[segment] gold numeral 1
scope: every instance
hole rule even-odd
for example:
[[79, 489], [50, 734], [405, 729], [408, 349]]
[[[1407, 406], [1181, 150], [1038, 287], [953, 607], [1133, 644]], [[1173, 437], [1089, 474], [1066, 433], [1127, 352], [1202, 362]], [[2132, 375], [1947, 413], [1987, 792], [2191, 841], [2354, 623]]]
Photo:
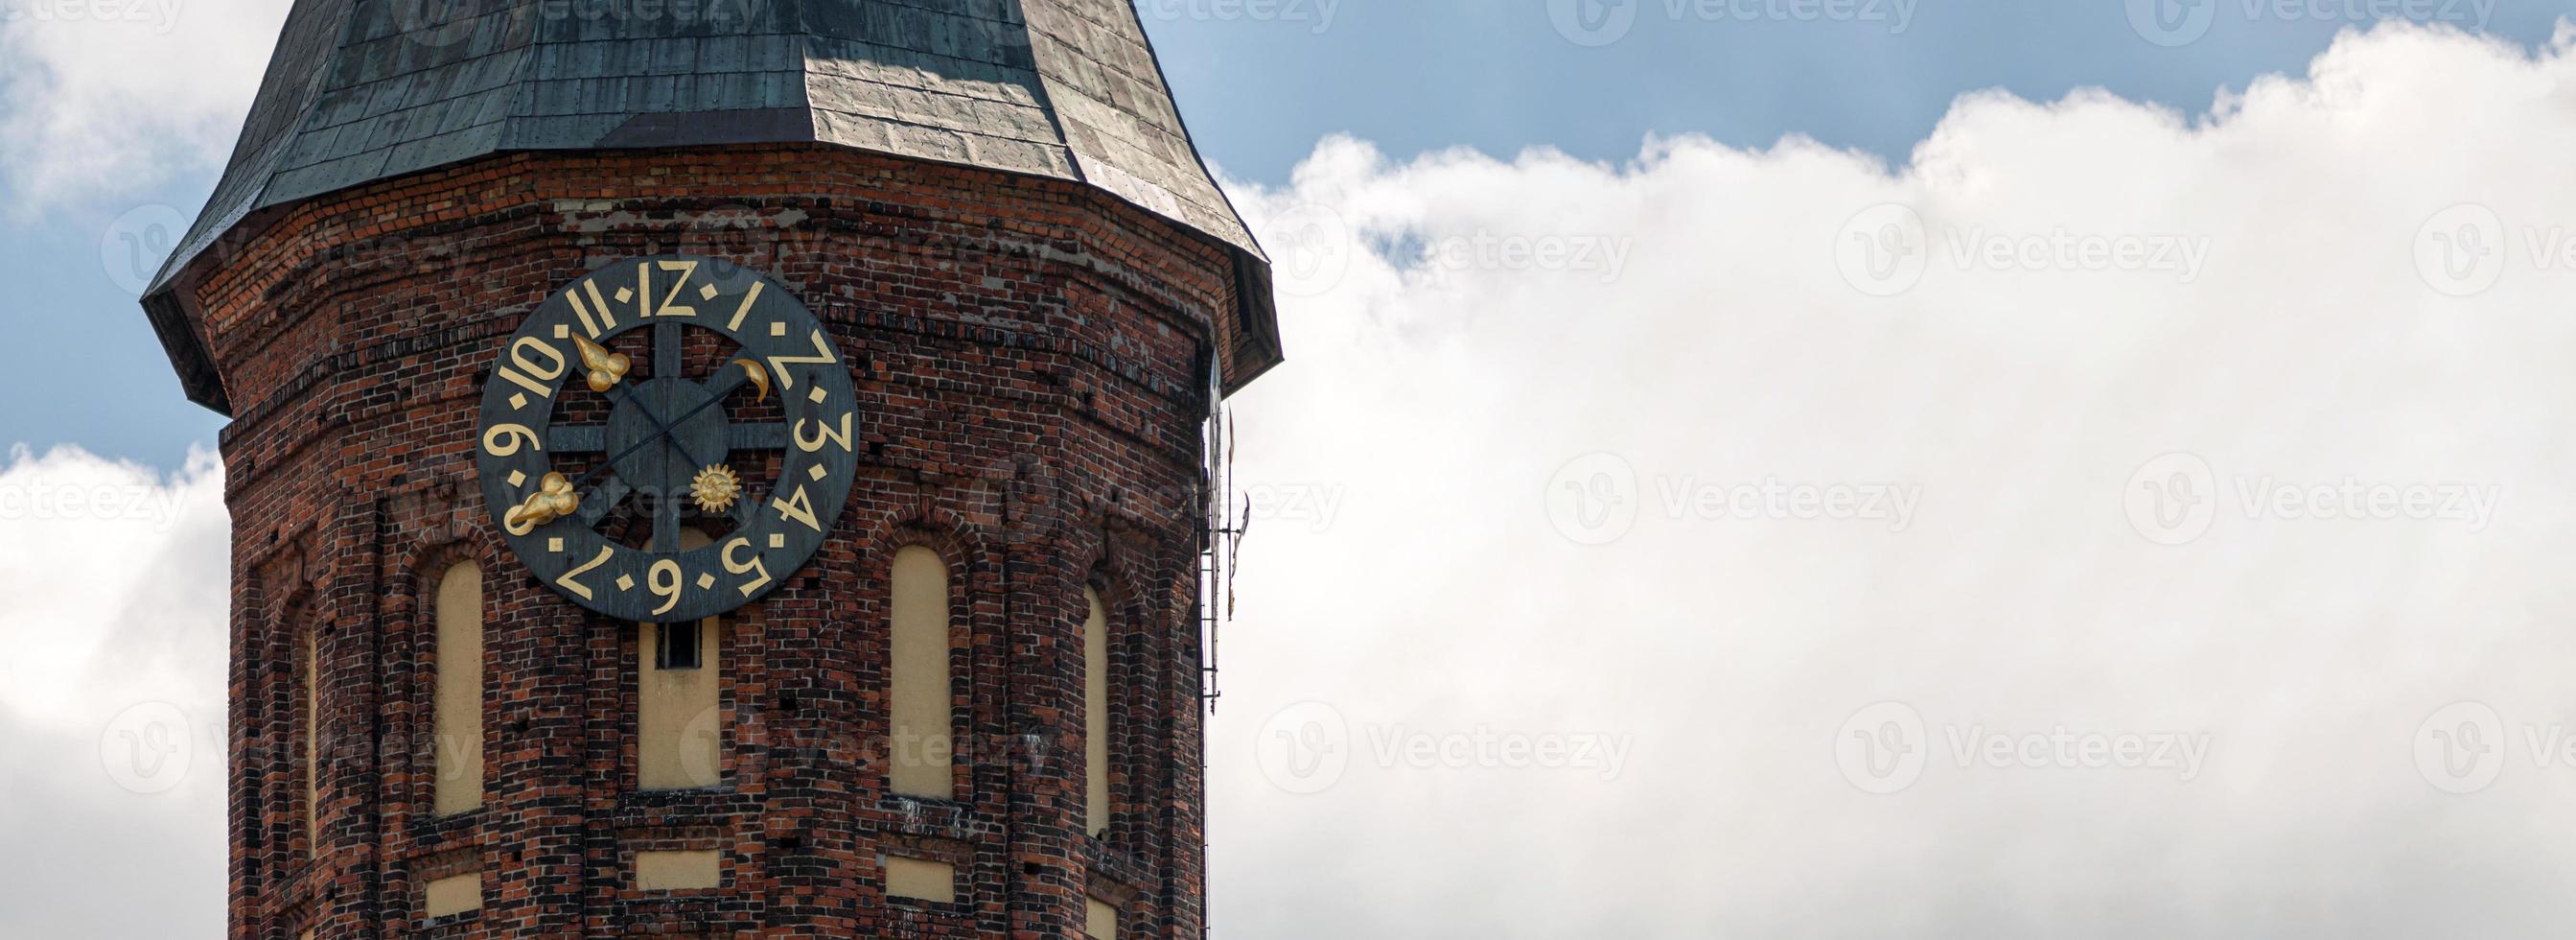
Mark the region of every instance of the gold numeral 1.
[[745, 319], [762, 293], [764, 282], [754, 281], [751, 287], [744, 297], [740, 305], [728, 324], [727, 329], [731, 331], [739, 330]]
[[581, 307], [578, 297], [574, 297], [574, 308], [592, 339], [596, 339], [605, 331], [616, 327], [616, 319], [606, 299], [599, 289], [595, 279], [586, 279], [582, 284], [597, 311], [600, 322], [593, 324], [591, 315]]

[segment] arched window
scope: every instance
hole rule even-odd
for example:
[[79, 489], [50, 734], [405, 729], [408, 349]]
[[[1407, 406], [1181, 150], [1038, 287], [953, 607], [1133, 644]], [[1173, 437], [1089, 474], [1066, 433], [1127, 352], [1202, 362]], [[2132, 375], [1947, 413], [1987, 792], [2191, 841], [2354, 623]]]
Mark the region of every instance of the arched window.
[[452, 566], [441, 576], [435, 596], [435, 625], [433, 741], [436, 769], [434, 810], [437, 815], [451, 815], [481, 807], [484, 796], [484, 742], [483, 725], [484, 685], [482, 581], [478, 565], [468, 561]]
[[[709, 789], [719, 784], [723, 734], [718, 653], [722, 619], [711, 617], [694, 623], [639, 624], [638, 783], [643, 790]], [[681, 549], [692, 550], [712, 543], [702, 532], [682, 530]]]
[[890, 730], [891, 790], [899, 795], [946, 799], [954, 797], [955, 784], [951, 766], [953, 736], [950, 667], [950, 597], [947, 565], [936, 551], [915, 545], [897, 552], [891, 570]]
[[1086, 587], [1084, 595], [1089, 608], [1083, 631], [1085, 691], [1085, 742], [1087, 813], [1086, 831], [1096, 836], [1104, 834], [1110, 825], [1110, 795], [1109, 646], [1107, 613], [1096, 591]]

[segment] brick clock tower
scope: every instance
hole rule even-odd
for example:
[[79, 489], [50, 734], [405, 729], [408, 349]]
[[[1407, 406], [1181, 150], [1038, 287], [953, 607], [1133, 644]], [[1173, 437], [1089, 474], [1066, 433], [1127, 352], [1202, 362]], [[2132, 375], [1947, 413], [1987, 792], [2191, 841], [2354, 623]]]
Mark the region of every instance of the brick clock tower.
[[1212, 418], [1221, 399], [1281, 360], [1265, 259], [1194, 153], [1134, 10], [1122, 0], [297, 1], [218, 190], [144, 301], [190, 399], [234, 418], [221, 439], [233, 525], [229, 723], [230, 936], [239, 940], [360, 937], [864, 936], [1201, 937], [1205, 928], [1202, 559], [1210, 537]]

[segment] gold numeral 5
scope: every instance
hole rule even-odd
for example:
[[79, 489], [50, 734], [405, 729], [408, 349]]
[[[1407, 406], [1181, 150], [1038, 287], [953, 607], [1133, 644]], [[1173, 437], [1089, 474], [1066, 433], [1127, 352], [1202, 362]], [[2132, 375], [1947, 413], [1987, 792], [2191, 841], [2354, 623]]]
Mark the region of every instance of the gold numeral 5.
[[738, 575], [757, 572], [757, 578], [742, 585], [740, 589], [746, 597], [755, 593], [762, 587], [770, 583], [772, 579], [766, 568], [765, 559], [756, 553], [746, 562], [738, 562], [735, 558], [735, 550], [752, 547], [748, 537], [736, 537], [724, 545], [719, 556], [728, 573]]

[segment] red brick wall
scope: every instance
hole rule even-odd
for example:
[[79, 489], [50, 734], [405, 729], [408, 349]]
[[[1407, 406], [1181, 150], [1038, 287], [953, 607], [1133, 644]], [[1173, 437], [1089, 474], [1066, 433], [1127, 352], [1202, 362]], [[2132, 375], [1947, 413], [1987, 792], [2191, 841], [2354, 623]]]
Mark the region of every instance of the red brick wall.
[[[1198, 587], [1200, 425], [1210, 356], [1233, 347], [1233, 268], [1220, 246], [1084, 187], [817, 147], [759, 146], [678, 152], [506, 155], [323, 198], [242, 225], [187, 287], [238, 418], [223, 439], [233, 529], [232, 937], [397, 936], [857, 936], [1080, 935], [1086, 892], [1120, 904], [1123, 935], [1197, 938], [1204, 918]], [[588, 615], [532, 580], [500, 547], [471, 475], [478, 396], [503, 341], [544, 296], [609, 260], [676, 251], [749, 265], [795, 290], [834, 333], [863, 398], [859, 481], [830, 541], [801, 575], [734, 619], [723, 640], [724, 786], [700, 793], [635, 792], [635, 626]], [[935, 547], [953, 566], [960, 800], [923, 803], [889, 796], [885, 760], [889, 564], [906, 544]], [[486, 802], [450, 820], [431, 815], [432, 595], [446, 565], [470, 558], [486, 572]], [[1081, 592], [1089, 584], [1113, 607], [1114, 824], [1104, 840], [1083, 835]], [[304, 832], [297, 631], [320, 629], [322, 769], [318, 838]], [[659, 896], [631, 891], [631, 853], [664, 847], [721, 849], [725, 888]], [[963, 889], [955, 906], [889, 901], [880, 890], [882, 850], [955, 861]], [[484, 909], [435, 923], [421, 919], [425, 882], [468, 867], [484, 873]]]

